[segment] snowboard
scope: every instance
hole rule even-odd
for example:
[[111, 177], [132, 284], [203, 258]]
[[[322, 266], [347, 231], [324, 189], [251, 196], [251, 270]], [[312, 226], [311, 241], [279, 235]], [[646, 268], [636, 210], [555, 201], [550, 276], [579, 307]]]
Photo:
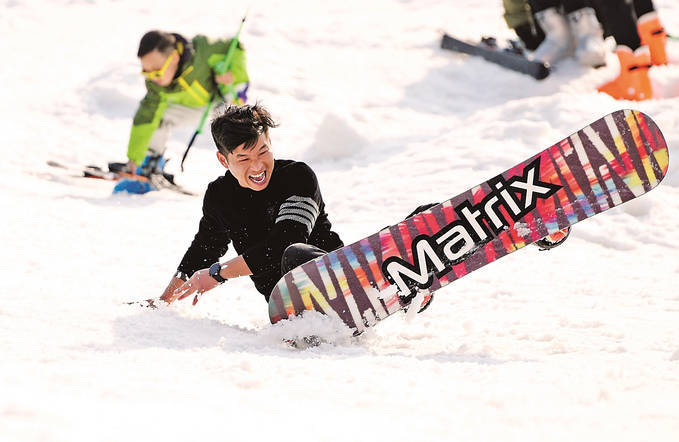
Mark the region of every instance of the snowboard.
[[498, 47], [494, 38], [484, 38], [481, 43], [477, 44], [468, 43], [444, 33], [441, 43], [441, 48], [444, 49], [481, 57], [488, 61], [514, 71], [529, 75], [537, 80], [541, 80], [549, 76], [550, 72], [550, 66], [546, 63], [527, 59], [523, 54], [518, 52], [518, 47], [515, 45], [507, 49], [502, 49]]
[[272, 323], [314, 310], [340, 320], [357, 334], [411, 305], [420, 308], [423, 297], [478, 269], [545, 237], [644, 194], [658, 185], [667, 172], [669, 158], [666, 143], [657, 125], [645, 114], [632, 110], [620, 110], [607, 115], [504, 172], [452, 198], [365, 238], [295, 268], [282, 277], [269, 297], [269, 315]]

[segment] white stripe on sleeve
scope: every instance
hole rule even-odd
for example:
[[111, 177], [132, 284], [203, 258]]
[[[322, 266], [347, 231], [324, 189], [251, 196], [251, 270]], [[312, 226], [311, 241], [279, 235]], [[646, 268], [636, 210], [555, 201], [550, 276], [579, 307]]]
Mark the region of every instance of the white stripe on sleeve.
[[313, 227], [313, 224], [305, 217], [300, 216], [292, 214], [287, 214], [289, 215], [282, 215], [277, 218], [275, 222], [277, 223], [286, 220], [290, 220], [298, 222], [304, 225], [307, 229], [307, 233], [310, 233]]

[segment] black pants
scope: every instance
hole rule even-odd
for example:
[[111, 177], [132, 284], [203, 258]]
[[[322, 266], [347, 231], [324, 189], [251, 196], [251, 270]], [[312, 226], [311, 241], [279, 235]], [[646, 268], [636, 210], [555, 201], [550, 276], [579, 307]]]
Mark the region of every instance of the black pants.
[[281, 261], [281, 270], [283, 275], [284, 275], [291, 270], [309, 261], [328, 253], [328, 252], [310, 244], [302, 243], [295, 243], [287, 247], [284, 252]]
[[558, 8], [559, 6], [563, 6], [565, 14], [569, 14], [570, 13], [588, 6], [590, 6], [589, 1], [585, 0], [530, 0], [530, 5], [533, 13], [534, 13], [553, 7]]
[[[598, 15], [607, 35], [613, 35], [617, 45], [624, 45], [635, 51], [641, 45], [636, 26], [637, 16], [635, 10], [635, 6], [625, 0], [596, 0], [595, 5]], [[648, 7], [648, 2], [639, 2], [639, 10], [643, 10]]]
[[[287, 247], [284, 252], [281, 261], [281, 273], [284, 275], [291, 270], [309, 261], [328, 253], [328, 252], [316, 246], [304, 243], [294, 243]], [[430, 203], [418, 207], [406, 217], [406, 219], [412, 216], [438, 204], [439, 203]]]

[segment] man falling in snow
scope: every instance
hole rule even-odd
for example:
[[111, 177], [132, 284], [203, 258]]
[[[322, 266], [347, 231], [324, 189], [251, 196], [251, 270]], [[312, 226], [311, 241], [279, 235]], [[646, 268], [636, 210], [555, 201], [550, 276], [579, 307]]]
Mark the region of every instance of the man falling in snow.
[[[268, 111], [262, 106], [256, 105], [226, 106], [212, 122], [211, 131], [218, 150], [217, 159], [228, 172], [210, 184], [204, 196], [202, 217], [195, 237], [161, 298], [168, 303], [196, 294], [193, 303], [197, 303], [199, 295], [230, 279], [249, 275], [258, 291], [268, 300], [271, 290], [283, 275], [300, 264], [343, 246], [341, 239], [332, 231], [316, 176], [311, 168], [304, 163], [290, 160], [274, 159], [269, 129], [276, 127]], [[226, 252], [231, 242], [239, 256], [224, 262], [218, 261]]]
[[[229, 172], [209, 185], [204, 197], [202, 218], [199, 224], [199, 229], [173, 277], [160, 298], [168, 303], [194, 295], [193, 305], [199, 300], [198, 296], [230, 279], [248, 275], [268, 302], [271, 291], [282, 276], [299, 265], [343, 246], [343, 242], [331, 228], [317, 179], [312, 169], [304, 163], [291, 160], [274, 159], [269, 129], [276, 126], [267, 110], [259, 105], [226, 106], [211, 124], [212, 135], [218, 150], [217, 159]], [[551, 248], [562, 243], [568, 235], [569, 228], [535, 243], [544, 248]], [[218, 261], [227, 251], [230, 242], [239, 256], [224, 262]], [[419, 207], [405, 218], [410, 217], [434, 205], [428, 204]], [[420, 312], [428, 307], [434, 297], [430, 297], [421, 305]]]

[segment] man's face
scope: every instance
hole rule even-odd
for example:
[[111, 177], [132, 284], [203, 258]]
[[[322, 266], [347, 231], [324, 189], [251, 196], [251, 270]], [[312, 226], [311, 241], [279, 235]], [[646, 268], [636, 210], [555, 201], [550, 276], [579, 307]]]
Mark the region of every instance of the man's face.
[[149, 80], [163, 87], [170, 85], [177, 70], [179, 59], [179, 54], [175, 51], [168, 55], [162, 53], [155, 49], [154, 50], [141, 57], [140, 58], [143, 73], [156, 73], [161, 75], [159, 76], [154, 75], [153, 78], [149, 78]]
[[274, 166], [274, 159], [273, 154], [270, 149], [270, 138], [265, 134], [261, 134], [253, 148], [245, 150], [243, 148], [244, 144], [239, 146], [225, 157], [219, 151], [217, 154], [219, 160], [222, 165], [227, 168], [236, 179], [241, 187], [248, 188], [255, 191], [259, 191], [263, 190], [268, 186]]

